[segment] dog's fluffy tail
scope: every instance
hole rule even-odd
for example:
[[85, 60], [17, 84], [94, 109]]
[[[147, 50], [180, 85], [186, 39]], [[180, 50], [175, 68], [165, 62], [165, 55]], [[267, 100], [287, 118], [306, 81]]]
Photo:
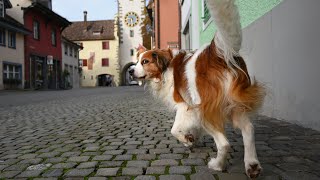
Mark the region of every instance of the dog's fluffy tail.
[[206, 0], [209, 9], [217, 27], [217, 33], [214, 40], [217, 48], [217, 54], [224, 58], [229, 67], [235, 67], [239, 68], [239, 67], [234, 58], [234, 56], [239, 56], [239, 51], [241, 47], [242, 39], [242, 33], [240, 21], [240, 17], [238, 9], [235, 4], [235, 0]]

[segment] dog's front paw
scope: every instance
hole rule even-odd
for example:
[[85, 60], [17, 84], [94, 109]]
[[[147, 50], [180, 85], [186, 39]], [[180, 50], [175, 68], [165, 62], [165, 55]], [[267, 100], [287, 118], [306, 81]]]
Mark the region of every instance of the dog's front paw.
[[195, 142], [195, 138], [193, 134], [187, 134], [186, 133], [185, 138], [188, 142], [193, 143]]
[[224, 169], [224, 162], [219, 161], [215, 158], [211, 158], [211, 159], [208, 164], [208, 167], [211, 169], [218, 171], [223, 171]]
[[254, 179], [258, 177], [262, 171], [262, 168], [259, 162], [258, 161], [255, 161], [246, 163], [245, 167], [247, 176], [252, 179]]

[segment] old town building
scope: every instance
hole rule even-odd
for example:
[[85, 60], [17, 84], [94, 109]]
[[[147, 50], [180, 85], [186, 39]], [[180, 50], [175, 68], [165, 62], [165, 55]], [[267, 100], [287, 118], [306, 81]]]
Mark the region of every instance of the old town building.
[[23, 25], [7, 14], [7, 9], [13, 8], [9, 0], [0, 0], [0, 89], [12, 89], [23, 88], [24, 84], [24, 36], [31, 33], [30, 31], [26, 29]]
[[25, 36], [24, 54], [25, 53], [24, 61], [25, 69], [25, 88], [29, 88], [38, 89], [42, 88], [57, 89], [61, 87], [62, 62], [61, 33], [63, 29], [71, 24], [68, 20], [64, 18], [52, 11], [51, 0], [41, 0], [37, 1], [33, 0], [12, 0], [12, 10], [7, 12], [12, 16], [19, 21], [24, 24], [24, 27], [32, 32], [32, 33]]
[[81, 69], [82, 67], [80, 84], [84, 87], [107, 86], [115, 86], [120, 84], [119, 69], [119, 41], [117, 35], [117, 24], [115, 20], [88, 21], [87, 18], [88, 13], [84, 11], [84, 21], [75, 22], [70, 26], [64, 30], [63, 35], [70, 40], [78, 44], [84, 48], [79, 52], [80, 64]]

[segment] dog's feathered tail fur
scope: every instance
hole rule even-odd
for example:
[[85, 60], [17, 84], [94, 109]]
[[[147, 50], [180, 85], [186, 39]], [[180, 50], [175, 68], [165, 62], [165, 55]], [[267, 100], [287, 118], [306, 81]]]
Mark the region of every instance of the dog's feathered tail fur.
[[240, 21], [240, 17], [238, 9], [235, 4], [235, 0], [206, 0], [212, 16], [217, 27], [217, 32], [214, 39], [216, 46], [216, 50], [218, 55], [223, 58], [231, 69], [234, 67], [239, 68], [237, 63], [234, 58], [235, 56], [239, 56], [239, 51], [241, 47], [242, 41], [242, 33]]

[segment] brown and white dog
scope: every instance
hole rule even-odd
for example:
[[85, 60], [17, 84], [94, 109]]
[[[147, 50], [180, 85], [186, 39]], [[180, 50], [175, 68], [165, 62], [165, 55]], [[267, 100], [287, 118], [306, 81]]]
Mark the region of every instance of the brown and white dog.
[[224, 169], [227, 155], [230, 145], [225, 135], [224, 128], [225, 123], [229, 120], [233, 123], [234, 127], [239, 128], [242, 133], [245, 151], [244, 156], [245, 167], [247, 175], [251, 178], [256, 178], [260, 173], [262, 169], [258, 160], [256, 152], [254, 136], [254, 129], [252, 124], [250, 118], [262, 104], [265, 94], [264, 89], [258, 82], [250, 80], [244, 60], [240, 57], [238, 53], [241, 47], [242, 35], [239, 13], [234, 0], [207, 0], [208, 6], [217, 26], [218, 31], [211, 43], [198, 50], [193, 54], [187, 53], [183, 51], [176, 53], [169, 49], [159, 50], [147, 50], [142, 47], [139, 48], [138, 61], [134, 69], [131, 73], [137, 78], [149, 80], [149, 84], [154, 95], [165, 102], [170, 108], [176, 111], [175, 121], [173, 126], [171, 132], [178, 140], [190, 146], [204, 131], [214, 138], [217, 149], [217, 157], [211, 159], [208, 164], [209, 168], [220, 171]]

